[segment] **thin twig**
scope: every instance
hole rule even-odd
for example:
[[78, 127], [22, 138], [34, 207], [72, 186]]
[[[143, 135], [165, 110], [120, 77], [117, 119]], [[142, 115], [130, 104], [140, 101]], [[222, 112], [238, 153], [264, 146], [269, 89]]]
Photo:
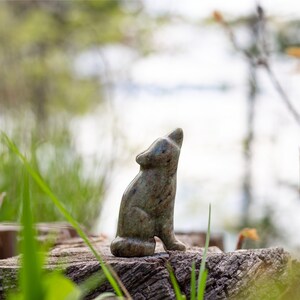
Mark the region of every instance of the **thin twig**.
[[300, 115], [294, 107], [292, 103], [277, 77], [273, 71], [270, 64], [268, 60], [269, 54], [268, 48], [266, 40], [266, 25], [265, 27], [266, 21], [265, 14], [263, 9], [261, 6], [257, 6], [257, 12], [259, 24], [260, 34], [260, 38], [261, 37], [259, 46], [260, 52], [261, 57], [259, 63], [266, 71], [276, 91], [277, 91], [287, 108], [293, 116], [298, 125], [300, 126]]
[[280, 96], [287, 108], [293, 116], [298, 125], [300, 126], [300, 116], [299, 114], [292, 104], [288, 96], [281, 85], [279, 81], [275, 75], [273, 71], [268, 63], [267, 63], [263, 65], [274, 87]]
[[227, 33], [232, 44], [235, 50], [243, 54], [247, 60], [251, 63], [253, 63], [257, 66], [263, 67], [268, 75], [273, 86], [279, 95], [288, 110], [293, 116], [298, 125], [300, 126], [300, 115], [297, 110], [293, 105], [290, 99], [272, 69], [268, 60], [269, 54], [265, 37], [265, 24], [266, 22], [264, 10], [261, 6], [257, 6], [257, 17], [259, 29], [261, 34], [259, 42], [257, 46], [259, 50], [259, 56], [254, 55], [247, 50], [242, 48], [238, 43], [234, 33], [231, 27], [228, 22], [221, 17], [218, 21], [223, 27]]

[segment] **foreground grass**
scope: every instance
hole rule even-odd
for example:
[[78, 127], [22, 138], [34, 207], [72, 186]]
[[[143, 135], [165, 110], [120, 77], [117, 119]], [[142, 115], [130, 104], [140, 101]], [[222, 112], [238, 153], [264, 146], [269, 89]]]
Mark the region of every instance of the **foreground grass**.
[[30, 192], [30, 183], [29, 176], [26, 170], [23, 170], [22, 175], [22, 188], [21, 199], [22, 203], [21, 222], [22, 226], [21, 237], [21, 252], [22, 254], [20, 276], [19, 283], [20, 291], [8, 294], [8, 300], [68, 300], [77, 300], [82, 299], [81, 296], [82, 292], [74, 283], [58, 271], [47, 273], [43, 270], [43, 263], [45, 258], [42, 252], [40, 252], [38, 247], [34, 225], [32, 211], [32, 204]]
[[[118, 277], [116, 273], [112, 270], [110, 266], [105, 263], [101, 256], [93, 246], [91, 242], [78, 223], [70, 214], [65, 208], [64, 206], [51, 190], [46, 183], [34, 169], [23, 154], [20, 151], [16, 145], [3, 133], [1, 133], [1, 138], [4, 142], [15, 155], [19, 158], [23, 165], [26, 171], [40, 188], [49, 198], [55, 206], [69, 223], [74, 227], [78, 234], [84, 241], [99, 262], [103, 272], [105, 276], [111, 285], [115, 292], [117, 296], [123, 296], [123, 292], [128, 299], [131, 299], [131, 297], [126, 289]], [[28, 182], [24, 185], [23, 198], [23, 202], [27, 203], [30, 202], [29, 192], [28, 181], [25, 176], [24, 182]], [[29, 229], [25, 229], [29, 231], [23, 232], [25, 233], [32, 236], [29, 240], [28, 244], [25, 244], [26, 248], [24, 250], [29, 249], [32, 245], [33, 249], [33, 254], [35, 248], [34, 244], [30, 242], [33, 238], [33, 232]], [[24, 214], [25, 218], [31, 219], [31, 215], [27, 213], [29, 209], [26, 205], [26, 210]], [[32, 221], [28, 221], [27, 228], [28, 228], [32, 225]], [[29, 266], [29, 262], [28, 265], [23, 265], [23, 267]], [[27, 259], [24, 263], [27, 263]], [[38, 265], [35, 267], [38, 269]], [[38, 298], [41, 299], [46, 299], [44, 298]]]
[[[72, 138], [67, 130], [59, 129], [55, 130], [51, 135], [47, 141], [37, 137], [35, 133], [36, 129], [32, 129], [25, 133], [20, 129], [15, 128], [12, 133], [12, 139], [20, 146], [22, 146], [22, 152], [26, 149], [27, 158], [35, 172], [47, 182], [56, 195], [67, 209], [78, 222], [89, 228], [93, 227], [100, 213], [107, 186], [108, 179], [110, 175], [110, 166], [109, 157], [105, 161], [95, 157], [89, 157], [87, 162], [76, 150], [72, 142]], [[3, 138], [4, 143], [0, 143], [0, 191], [4, 193], [1, 201], [0, 220], [15, 222], [20, 214], [20, 197], [22, 182], [22, 176], [20, 170], [23, 166], [6, 145]], [[65, 218], [48, 199], [46, 195], [37, 184], [31, 186], [32, 201], [33, 203], [32, 207], [36, 222], [46, 222], [61, 221]], [[19, 130], [25, 135], [20, 135]]]
[[[211, 205], [209, 205], [209, 210], [208, 225], [206, 239], [199, 272], [198, 280], [196, 280], [196, 269], [195, 262], [192, 263], [191, 280], [190, 300], [200, 300], [204, 299], [204, 295], [206, 286], [206, 281], [208, 272], [205, 266], [210, 237], [211, 217]], [[182, 294], [181, 290], [176, 278], [173, 270], [170, 264], [167, 264], [167, 268], [169, 272], [171, 281], [175, 292], [176, 300], [185, 300], [186, 296]], [[196, 285], [197, 282], [197, 287]]]

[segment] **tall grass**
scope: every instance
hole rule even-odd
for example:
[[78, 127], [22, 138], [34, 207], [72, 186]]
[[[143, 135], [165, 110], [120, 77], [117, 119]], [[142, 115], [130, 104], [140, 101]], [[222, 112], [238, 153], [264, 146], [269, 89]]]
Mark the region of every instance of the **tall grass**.
[[[26, 153], [32, 167], [39, 176], [44, 178], [67, 209], [78, 222], [90, 228], [95, 224], [101, 211], [102, 203], [106, 190], [107, 180], [106, 164], [100, 160], [95, 158], [89, 158], [92, 166], [88, 170], [84, 159], [76, 151], [71, 139], [70, 134], [67, 130], [55, 130], [47, 141], [35, 138], [35, 130], [28, 131], [25, 137], [20, 137], [14, 130], [12, 134], [14, 138]], [[21, 166], [20, 162], [16, 159], [11, 150], [4, 145], [0, 143], [0, 193], [5, 192], [6, 194], [0, 210], [0, 221], [17, 221], [17, 217], [20, 212], [20, 207], [21, 203], [19, 197], [21, 192], [22, 178], [20, 171]], [[31, 190], [33, 206], [35, 213], [37, 222], [43, 222], [62, 221], [64, 218], [52, 203], [48, 201], [47, 196], [38, 185], [32, 185]]]
[[54, 194], [46, 183], [35, 170], [32, 165], [28, 162], [27, 158], [23, 155], [15, 144], [3, 133], [1, 133], [1, 138], [8, 147], [20, 160], [24, 167], [28, 173], [43, 192], [47, 195], [54, 205], [60, 212], [68, 222], [72, 225], [79, 235], [90, 249], [96, 258], [99, 262], [104, 274], [111, 285], [115, 292], [119, 296], [123, 296], [123, 291], [128, 299], [131, 299], [130, 295], [120, 280], [115, 272], [111, 269], [109, 265], [105, 264], [105, 263], [101, 256], [94, 247], [87, 236], [81, 228], [78, 222], [74, 219], [61, 202]]
[[185, 295], [183, 295], [180, 289], [179, 283], [178, 282], [174, 273], [174, 271], [172, 267], [168, 262], [167, 264], [167, 269], [169, 273], [171, 281], [175, 294], [176, 299], [179, 300], [184, 300], [186, 299]]
[[42, 271], [41, 262], [39, 259], [37, 248], [36, 233], [33, 224], [33, 219], [31, 205], [30, 193], [29, 184], [29, 180], [27, 172], [23, 169], [23, 179], [22, 202], [22, 219], [21, 217], [22, 231], [21, 235], [22, 239], [21, 246], [22, 259], [21, 280], [21, 286], [23, 293], [24, 299], [39, 300], [44, 298], [44, 293], [41, 280]]
[[22, 255], [21, 260], [22, 263], [20, 275], [20, 287], [18, 292], [10, 293], [8, 296], [8, 300], [77, 300], [82, 299], [81, 296], [82, 292], [74, 283], [59, 272], [44, 272], [43, 265], [44, 257], [38, 246], [36, 236], [36, 231], [34, 225], [32, 210], [32, 203], [29, 182], [30, 184], [29, 176], [26, 170], [23, 170], [22, 175], [22, 185], [21, 200], [22, 204], [21, 217], [22, 230], [20, 235], [21, 239], [21, 251]]

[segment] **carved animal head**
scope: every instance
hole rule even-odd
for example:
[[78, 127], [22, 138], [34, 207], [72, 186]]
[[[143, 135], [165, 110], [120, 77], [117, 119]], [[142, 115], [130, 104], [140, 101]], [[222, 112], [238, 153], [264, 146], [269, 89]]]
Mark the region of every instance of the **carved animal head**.
[[145, 151], [140, 154], [136, 157], [136, 162], [143, 168], [167, 168], [176, 171], [181, 148], [183, 139], [183, 132], [181, 128], [177, 128], [177, 129], [173, 131], [169, 134], [164, 137], [158, 139]]

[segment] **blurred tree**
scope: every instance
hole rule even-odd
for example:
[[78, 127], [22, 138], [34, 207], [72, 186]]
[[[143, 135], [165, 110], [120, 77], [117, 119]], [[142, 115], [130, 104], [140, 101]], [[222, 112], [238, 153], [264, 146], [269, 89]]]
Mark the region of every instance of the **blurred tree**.
[[[81, 113], [85, 112], [99, 102], [99, 83], [96, 77], [82, 78], [75, 74], [73, 63], [77, 55], [83, 51], [103, 45], [120, 43], [133, 47], [140, 52], [145, 50], [145, 24], [135, 19], [143, 17], [142, 6], [131, 6], [129, 12], [125, 1], [95, 0], [78, 1], [32, 0], [14, 1], [6, 0], [0, 2], [0, 75], [2, 79], [0, 83], [0, 102], [3, 108], [23, 109], [27, 106], [31, 108], [39, 123], [46, 122], [49, 114], [54, 112]], [[147, 22], [148, 30], [151, 26]]]
[[277, 22], [276, 30], [274, 30], [275, 41], [277, 46], [277, 50], [281, 53], [285, 53], [285, 52], [287, 48], [300, 46], [300, 20], [298, 19], [288, 19], [290, 20], [285, 20], [285, 22], [280, 22], [282, 23]]
[[[261, 84], [258, 75], [258, 69], [264, 69], [270, 80], [280, 99], [284, 104], [286, 109], [293, 117], [297, 125], [300, 126], [300, 115], [293, 103], [285, 91], [273, 70], [271, 55], [277, 54], [278, 55], [286, 54], [297, 57], [299, 48], [300, 38], [299, 32], [300, 22], [293, 20], [285, 21], [283, 25], [273, 22], [275, 18], [267, 17], [262, 7], [257, 5], [255, 14], [253, 14], [230, 21], [225, 20], [222, 14], [216, 10], [213, 14], [213, 19], [222, 25], [235, 51], [242, 55], [248, 65], [247, 74], [248, 79], [247, 90], [246, 133], [243, 143], [244, 175], [242, 179], [242, 216], [240, 224], [240, 228], [249, 227], [255, 227], [261, 231], [263, 238], [260, 246], [266, 246], [268, 242], [281, 236], [272, 217], [272, 210], [267, 204], [265, 207], [265, 215], [258, 221], [254, 221], [250, 213], [250, 209], [254, 202], [255, 188], [253, 181], [253, 167], [254, 147], [257, 138], [255, 128], [258, 96], [261, 89]], [[238, 41], [236, 33], [233, 28], [237, 29], [242, 28], [248, 32], [247, 39], [242, 44]]]
[[[147, 16], [141, 3], [116, 0], [73, 0], [69, 1], [53, 0], [2, 0], [0, 4], [0, 125], [4, 122], [6, 131], [30, 158], [36, 169], [45, 179], [64, 204], [78, 221], [82, 222], [90, 228], [98, 217], [110, 173], [111, 161], [99, 160], [92, 162], [93, 168], [87, 168], [84, 160], [76, 151], [70, 131], [69, 121], [72, 116], [88, 112], [101, 103], [104, 87], [99, 76], [80, 76], [74, 69], [74, 62], [84, 51], [99, 49], [107, 45], [123, 45], [134, 49], [135, 53], [146, 54], [149, 49], [153, 24], [157, 24], [155, 18]], [[17, 221], [20, 206], [19, 195], [21, 186], [20, 165], [8, 150], [0, 145], [0, 207], [0, 220]], [[61, 216], [49, 202], [38, 187], [33, 186], [31, 191], [35, 205], [37, 221], [49, 221], [60, 220]], [[113, 154], [107, 160], [114, 160]]]

